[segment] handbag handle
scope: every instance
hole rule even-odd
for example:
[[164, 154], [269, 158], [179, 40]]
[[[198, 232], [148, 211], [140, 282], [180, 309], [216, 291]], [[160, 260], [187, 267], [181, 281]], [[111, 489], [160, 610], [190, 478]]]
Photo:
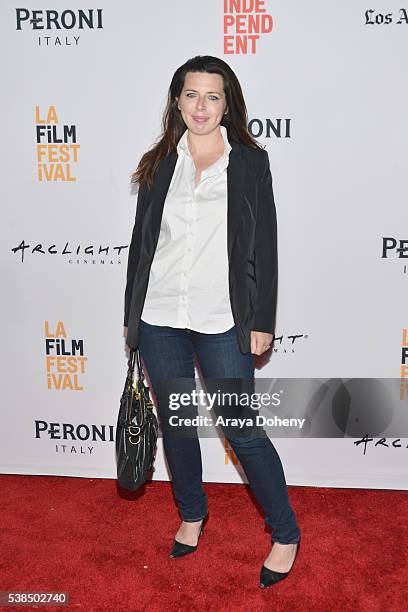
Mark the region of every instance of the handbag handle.
[[144, 375], [141, 358], [140, 352], [138, 347], [135, 349], [130, 347], [130, 356], [128, 362], [128, 376], [133, 384], [135, 360], [137, 364], [138, 376], [138, 380], [143, 381], [145, 377]]
[[138, 373], [138, 378], [142, 381], [143, 381], [145, 377], [144, 374], [141, 357], [140, 352], [138, 346], [136, 349], [136, 354]]

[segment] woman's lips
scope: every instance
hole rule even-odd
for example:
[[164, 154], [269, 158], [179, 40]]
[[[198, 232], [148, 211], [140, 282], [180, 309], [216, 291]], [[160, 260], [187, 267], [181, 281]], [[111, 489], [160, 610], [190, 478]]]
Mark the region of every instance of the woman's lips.
[[203, 123], [209, 119], [205, 117], [195, 117], [193, 116], [194, 121], [195, 121], [199, 123]]

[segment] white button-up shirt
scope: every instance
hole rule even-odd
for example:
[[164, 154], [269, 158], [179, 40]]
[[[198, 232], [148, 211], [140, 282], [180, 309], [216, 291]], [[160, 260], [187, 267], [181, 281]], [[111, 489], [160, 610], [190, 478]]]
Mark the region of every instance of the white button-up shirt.
[[227, 241], [227, 169], [231, 147], [228, 141], [226, 128], [220, 125], [225, 147], [223, 155], [210, 166], [202, 171], [199, 184], [195, 186], [195, 165], [187, 145], [187, 128], [177, 144], [178, 157], [164, 205], [159, 239], [151, 266], [148, 286], [141, 318], [148, 323], [190, 329], [205, 333], [218, 333], [226, 331], [234, 325], [229, 296]]

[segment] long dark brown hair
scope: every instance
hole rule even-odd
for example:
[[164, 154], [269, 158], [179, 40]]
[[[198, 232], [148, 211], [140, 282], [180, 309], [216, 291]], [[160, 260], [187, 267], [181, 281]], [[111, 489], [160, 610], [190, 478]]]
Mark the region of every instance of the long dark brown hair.
[[262, 148], [249, 132], [247, 126], [248, 118], [246, 106], [240, 84], [236, 75], [226, 62], [216, 57], [199, 55], [190, 59], [177, 69], [174, 74], [169, 88], [166, 107], [163, 114], [162, 123], [162, 133], [157, 141], [142, 157], [137, 168], [131, 175], [131, 183], [147, 184], [151, 188], [154, 175], [159, 164], [177, 145], [179, 140], [187, 127], [178, 108], [178, 103], [176, 99], [180, 96], [185, 81], [185, 77], [188, 72], [202, 72], [219, 74], [222, 78], [228, 113], [221, 119], [221, 125], [226, 126], [228, 140], [239, 142], [253, 148]]

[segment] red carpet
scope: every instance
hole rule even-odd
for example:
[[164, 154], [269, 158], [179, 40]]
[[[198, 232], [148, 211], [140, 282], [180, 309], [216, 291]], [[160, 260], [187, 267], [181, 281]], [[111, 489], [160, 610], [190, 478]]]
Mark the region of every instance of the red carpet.
[[64, 609], [143, 611], [226, 611], [300, 610], [327, 611], [348, 610], [381, 611], [406, 609], [408, 577], [407, 563], [408, 495], [402, 491], [391, 491], [289, 487], [290, 495], [302, 532], [302, 544], [293, 571], [286, 580], [264, 591], [258, 587], [259, 570], [270, 549], [270, 534], [264, 527], [262, 515], [255, 505], [247, 486], [235, 484], [205, 484], [209, 499], [210, 517], [196, 553], [174, 561], [167, 556], [180, 521], [171, 491], [171, 482], [148, 482], [143, 495], [128, 494], [118, 495], [116, 480], [36, 476], [5, 476], [1, 478], [1, 568], [0, 590], [47, 591], [63, 590], [70, 593], [70, 604]]

